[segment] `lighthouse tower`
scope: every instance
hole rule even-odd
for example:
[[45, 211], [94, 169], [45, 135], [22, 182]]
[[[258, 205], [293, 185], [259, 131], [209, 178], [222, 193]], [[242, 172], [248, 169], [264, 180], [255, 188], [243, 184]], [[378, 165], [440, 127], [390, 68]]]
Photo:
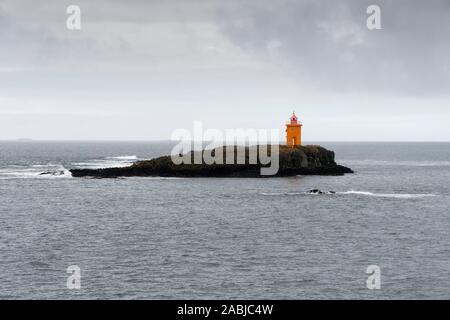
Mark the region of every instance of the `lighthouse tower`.
[[289, 121], [286, 125], [286, 145], [291, 147], [301, 145], [302, 141], [302, 126], [301, 122], [299, 122], [297, 117], [294, 111]]

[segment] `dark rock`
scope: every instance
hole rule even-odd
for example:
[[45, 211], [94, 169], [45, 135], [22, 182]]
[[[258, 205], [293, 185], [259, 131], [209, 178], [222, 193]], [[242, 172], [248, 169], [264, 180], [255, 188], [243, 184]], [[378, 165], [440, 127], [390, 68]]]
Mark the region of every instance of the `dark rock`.
[[58, 171], [46, 171], [39, 174], [40, 175], [46, 175], [57, 176], [61, 176], [65, 174], [64, 171], [60, 170], [56, 170]]
[[[250, 155], [257, 156], [257, 146], [249, 147], [234, 147], [234, 164], [207, 164], [203, 162], [202, 164], [184, 164], [178, 165], [174, 164], [170, 156], [164, 156], [150, 160], [139, 161], [128, 167], [116, 168], [94, 169], [74, 169], [70, 170], [73, 177], [83, 177], [87, 176], [92, 177], [109, 178], [139, 176], [142, 177], [149, 176], [172, 177], [271, 177], [303, 175], [342, 175], [348, 173], [353, 173], [352, 169], [336, 164], [334, 157], [334, 152], [319, 146], [310, 145], [312, 146], [300, 146], [294, 147], [280, 146], [279, 151], [279, 169], [277, 174], [265, 176], [260, 174], [261, 167], [269, 167], [258, 164], [249, 164]], [[245, 152], [245, 164], [237, 164], [238, 152]], [[225, 160], [226, 158], [226, 148], [221, 148], [213, 149], [212, 153], [223, 152]], [[191, 159], [194, 159], [195, 152], [190, 152]], [[268, 146], [269, 156], [271, 151], [271, 146]]]
[[307, 194], [336, 194], [336, 192], [334, 191], [330, 191], [326, 192], [319, 189], [312, 189], [308, 191]]
[[321, 190], [317, 189], [312, 189], [307, 192], [310, 194], [322, 194], [323, 192]]

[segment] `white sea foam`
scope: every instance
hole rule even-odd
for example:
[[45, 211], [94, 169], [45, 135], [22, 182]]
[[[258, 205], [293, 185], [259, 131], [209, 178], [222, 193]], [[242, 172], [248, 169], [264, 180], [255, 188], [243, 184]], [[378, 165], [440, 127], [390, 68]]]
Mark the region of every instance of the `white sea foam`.
[[374, 160], [367, 159], [365, 160], [339, 160], [339, 162], [348, 165], [374, 166], [401, 166], [422, 167], [435, 167], [450, 166], [450, 161], [396, 161]]
[[127, 156], [122, 156], [108, 157], [108, 159], [112, 159], [125, 160], [136, 160], [139, 158], [135, 155], [125, 155]]
[[73, 166], [77, 168], [96, 169], [106, 168], [121, 167], [125, 167], [131, 165], [139, 159], [136, 155], [127, 155], [125, 156], [120, 156], [108, 157], [101, 159], [95, 159], [83, 162], [78, 162], [72, 163], [72, 167]]
[[93, 169], [111, 168], [116, 167], [125, 167], [130, 165], [134, 162], [122, 161], [102, 160], [91, 160], [93, 161], [85, 162], [80, 162], [72, 163], [72, 166], [76, 168]]
[[307, 195], [318, 196], [329, 195], [333, 196], [338, 195], [351, 195], [366, 196], [386, 198], [410, 199], [417, 198], [434, 197], [438, 195], [434, 194], [406, 194], [396, 193], [392, 194], [384, 193], [376, 193], [365, 191], [359, 191], [352, 190], [348, 191], [331, 193], [333, 192], [326, 192], [326, 191], [321, 194], [317, 193], [305, 192], [287, 192], [279, 193], [275, 192], [271, 193], [262, 192], [261, 195], [268, 196], [284, 196]]
[[3, 168], [0, 169], [0, 179], [20, 179], [39, 178], [43, 179], [47, 178], [68, 178], [72, 177], [71, 172], [61, 165], [55, 164], [48, 163], [50, 164], [42, 164], [27, 166], [20, 166], [14, 165]]
[[[10, 165], [6, 167], [0, 168], [0, 179], [15, 179], [38, 178], [67, 178], [72, 177], [70, 171], [60, 164], [54, 163], [36, 163], [38, 164], [22, 165]], [[80, 168], [95, 169], [117, 167], [125, 167], [134, 163], [139, 158], [134, 155], [124, 155], [126, 156], [108, 157], [101, 159], [95, 159], [81, 162], [71, 163], [70, 168]]]
[[432, 194], [399, 194], [401, 193], [395, 194], [375, 193], [370, 192], [366, 191], [359, 191], [349, 190], [351, 191], [341, 192], [337, 192], [337, 194], [358, 195], [388, 198], [396, 198], [405, 199], [416, 198], [433, 197], [438, 195]]

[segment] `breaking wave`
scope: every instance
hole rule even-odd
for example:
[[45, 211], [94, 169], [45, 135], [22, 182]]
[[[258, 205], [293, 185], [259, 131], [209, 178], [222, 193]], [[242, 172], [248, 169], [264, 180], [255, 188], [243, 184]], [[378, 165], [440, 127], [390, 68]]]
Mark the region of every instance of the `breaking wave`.
[[[41, 164], [22, 165], [11, 165], [1, 168], [0, 169], [0, 179], [15, 179], [38, 178], [71, 178], [72, 176], [69, 170], [65, 168], [62, 164], [52, 163]], [[80, 168], [95, 169], [115, 167], [124, 167], [132, 164], [139, 159], [134, 155], [126, 155], [124, 156], [107, 157], [100, 159], [96, 159], [72, 163], [67, 167], [72, 168]]]
[[127, 160], [138, 160], [138, 157], [136, 155], [132, 155], [130, 156], [124, 156], [108, 157], [108, 159]]
[[411, 199], [417, 198], [434, 197], [438, 195], [434, 194], [402, 194], [400, 193], [396, 194], [380, 193], [376, 193], [365, 191], [359, 191], [349, 190], [351, 191], [339, 192], [323, 192], [322, 194], [307, 192], [295, 192], [273, 193], [268, 193], [262, 192], [261, 195], [268, 196], [282, 196], [311, 195], [315, 196], [326, 195], [335, 196], [344, 195], [350, 195], [367, 196], [385, 198]]
[[64, 166], [57, 164], [50, 164], [40, 164], [28, 166], [20, 166], [14, 165], [2, 168], [0, 168], [0, 179], [18, 179], [41, 178], [43, 179], [48, 178], [71, 178], [72, 176], [69, 170], [67, 170]]
[[349, 190], [351, 191], [341, 192], [337, 192], [337, 194], [357, 195], [370, 196], [374, 197], [395, 198], [405, 199], [416, 198], [433, 197], [438, 195], [432, 194], [393, 194], [375, 193], [364, 191], [359, 191]]
[[97, 169], [105, 168], [120, 167], [125, 167], [130, 165], [140, 159], [134, 155], [127, 155], [125, 156], [120, 156], [108, 157], [101, 159], [95, 159], [82, 162], [77, 162], [71, 164], [74, 168]]
[[345, 160], [340, 160], [341, 163], [352, 166], [358, 165], [365, 166], [388, 166], [421, 167], [443, 167], [450, 166], [450, 161], [395, 161], [373, 160], [347, 160], [343, 159]]

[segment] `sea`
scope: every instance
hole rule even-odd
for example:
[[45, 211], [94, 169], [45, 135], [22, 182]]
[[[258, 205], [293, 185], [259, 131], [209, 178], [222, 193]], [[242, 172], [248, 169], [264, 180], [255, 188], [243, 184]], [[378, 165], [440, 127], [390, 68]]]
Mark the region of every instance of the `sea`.
[[[450, 299], [450, 143], [321, 142], [317, 143], [336, 152], [336, 162], [352, 168], [356, 173], [343, 176], [301, 176], [281, 178], [129, 178], [107, 179], [73, 178], [68, 170], [72, 168], [96, 168], [126, 166], [138, 160], [152, 158], [169, 153], [172, 147], [171, 142], [61, 142], [13, 141], [0, 143], [0, 299]], [[310, 194], [310, 189], [321, 189], [324, 194]], [[374, 288], [374, 275], [379, 285]]]

